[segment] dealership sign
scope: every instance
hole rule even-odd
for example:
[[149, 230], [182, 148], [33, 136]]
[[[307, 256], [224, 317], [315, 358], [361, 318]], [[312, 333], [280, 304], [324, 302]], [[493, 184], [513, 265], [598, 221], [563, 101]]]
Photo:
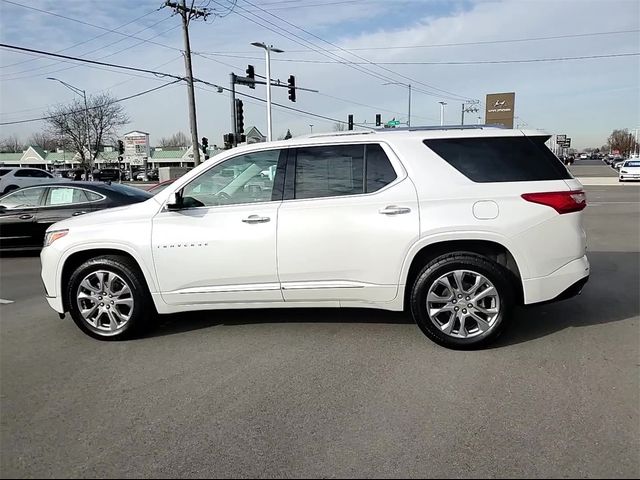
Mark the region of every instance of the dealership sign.
[[485, 120], [486, 124], [502, 125], [507, 128], [513, 128], [514, 120], [515, 94], [514, 92], [504, 93], [488, 94], [486, 97], [486, 103]]

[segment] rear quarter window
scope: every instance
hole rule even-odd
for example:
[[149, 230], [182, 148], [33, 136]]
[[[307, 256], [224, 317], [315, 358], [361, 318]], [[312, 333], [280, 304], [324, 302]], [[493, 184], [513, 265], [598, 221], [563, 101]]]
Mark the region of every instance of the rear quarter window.
[[0, 169], [0, 177], [3, 176], [11, 171], [11, 169]]
[[559, 180], [573, 178], [555, 155], [545, 145], [546, 137], [523, 137], [488, 137], [432, 139], [424, 140], [424, 144], [470, 180], [481, 183], [497, 182]]

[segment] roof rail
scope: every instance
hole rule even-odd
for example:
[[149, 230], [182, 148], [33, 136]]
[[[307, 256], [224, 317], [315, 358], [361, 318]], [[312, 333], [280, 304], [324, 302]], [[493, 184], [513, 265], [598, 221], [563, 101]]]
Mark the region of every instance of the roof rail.
[[372, 134], [378, 131], [372, 128], [371, 130], [363, 131], [355, 131], [353, 130], [349, 131], [327, 132], [311, 134], [297, 136], [296, 138], [320, 138], [332, 136], [350, 136]]
[[413, 126], [409, 127], [389, 128], [382, 128], [376, 129], [376, 132], [410, 131], [419, 131], [442, 130], [459, 130], [474, 129], [497, 128], [502, 129], [507, 128], [502, 125], [496, 124], [482, 124], [480, 125], [454, 125], [432, 126]]

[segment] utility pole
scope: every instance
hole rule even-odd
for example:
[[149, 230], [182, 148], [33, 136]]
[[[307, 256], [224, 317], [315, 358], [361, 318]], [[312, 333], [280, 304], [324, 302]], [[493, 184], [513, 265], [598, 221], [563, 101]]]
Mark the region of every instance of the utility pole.
[[196, 116], [195, 95], [194, 88], [189, 34], [188, 27], [191, 19], [201, 17], [205, 19], [209, 13], [208, 9], [190, 8], [186, 7], [186, 0], [181, 0], [181, 3], [173, 2], [167, 0], [164, 5], [171, 8], [182, 17], [184, 44], [185, 49], [184, 54], [189, 107], [190, 126], [192, 141], [192, 148], [194, 161], [194, 165], [197, 166], [201, 163], [198, 142], [198, 137]]
[[238, 141], [237, 136], [238, 136], [237, 127], [236, 107], [235, 96], [235, 92], [236, 76], [233, 72], [230, 75], [230, 89], [231, 111], [231, 121], [232, 127], [233, 139], [232, 143], [233, 147], [237, 146]]
[[473, 113], [478, 112], [478, 109], [476, 105], [480, 102], [477, 100], [472, 100], [474, 101], [470, 101], [462, 103], [461, 120], [461, 125], [464, 125], [464, 121], [465, 113]]

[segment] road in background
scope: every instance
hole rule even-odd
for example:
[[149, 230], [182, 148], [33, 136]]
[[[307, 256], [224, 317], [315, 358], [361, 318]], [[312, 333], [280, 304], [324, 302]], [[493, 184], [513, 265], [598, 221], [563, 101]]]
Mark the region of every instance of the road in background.
[[81, 333], [69, 318], [62, 320], [44, 302], [37, 257], [0, 258], [0, 298], [16, 301], [0, 307], [0, 362], [1, 427], [0, 476], [5, 477], [240, 477], [524, 477], [640, 477], [638, 450], [640, 446], [639, 390], [640, 188], [589, 187], [585, 222], [593, 274], [582, 295], [561, 303], [518, 309], [515, 322], [492, 349], [473, 352], [448, 351], [424, 337], [407, 314], [366, 310], [272, 310], [214, 312], [166, 317], [152, 335], [138, 340], [111, 343], [95, 341]]

